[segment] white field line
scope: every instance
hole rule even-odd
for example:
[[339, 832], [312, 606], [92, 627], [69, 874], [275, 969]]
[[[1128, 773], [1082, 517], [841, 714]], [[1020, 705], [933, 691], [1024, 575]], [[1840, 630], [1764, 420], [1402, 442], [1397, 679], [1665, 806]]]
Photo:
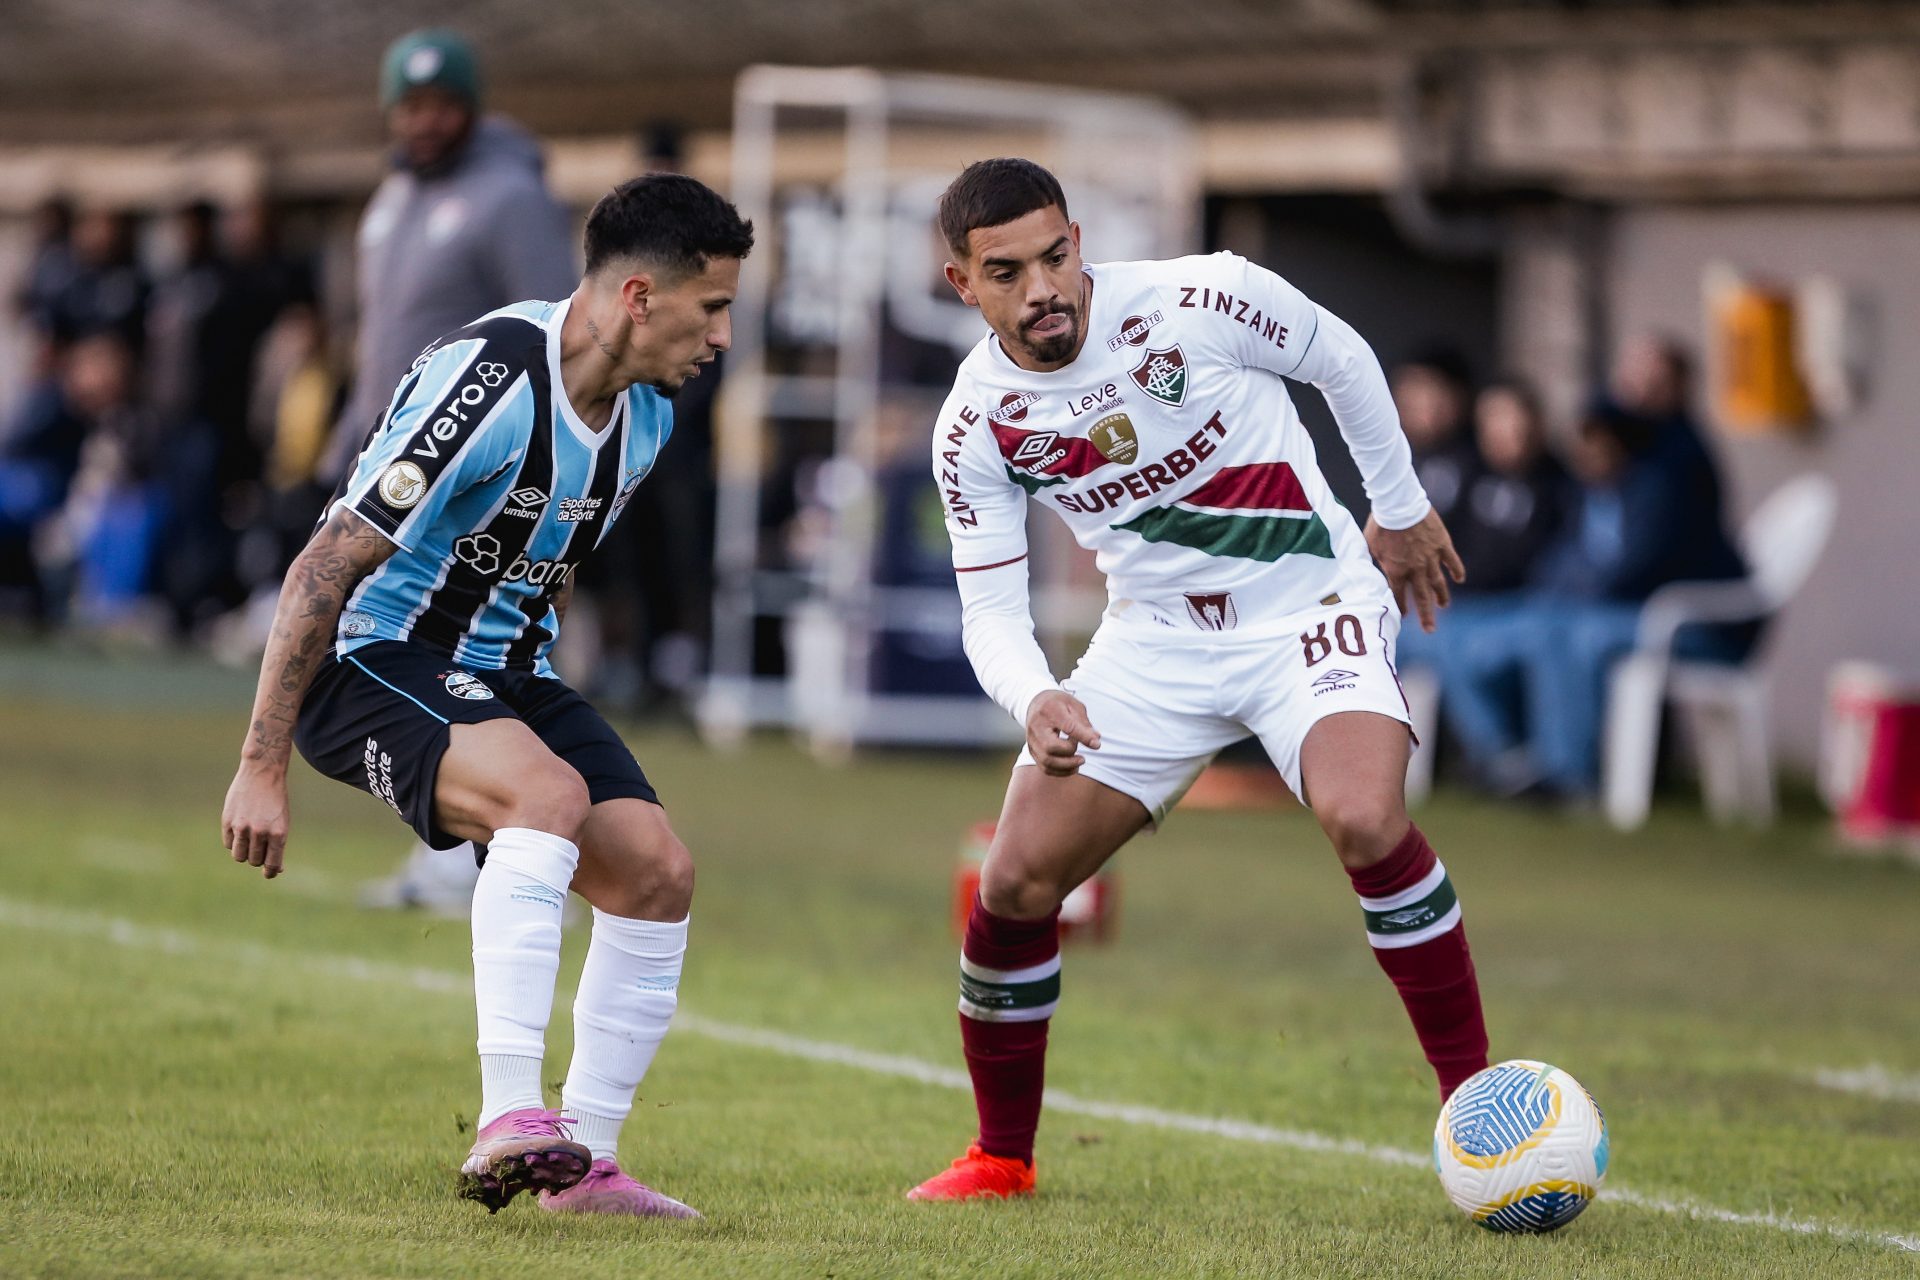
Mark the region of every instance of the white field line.
[[[166, 876], [174, 874], [178, 869], [166, 848], [160, 844], [90, 835], [80, 839], [75, 845], [75, 859], [83, 865], [121, 875]], [[345, 902], [354, 897], [349, 889], [327, 874], [313, 871], [303, 866], [297, 874], [284, 877], [274, 891], [330, 902]]]
[[[472, 991], [471, 976], [426, 967], [386, 964], [335, 954], [288, 951], [252, 943], [221, 940], [89, 912], [77, 912], [0, 897], [0, 926], [105, 940], [115, 945], [179, 955], [211, 955], [242, 963], [271, 963], [274, 967], [468, 998]], [[1054, 1111], [1146, 1127], [1211, 1136], [1307, 1152], [1353, 1156], [1402, 1167], [1424, 1167], [1430, 1162], [1423, 1154], [1310, 1132], [1079, 1097], [1049, 1088], [1044, 1103]], [[970, 1093], [967, 1073], [912, 1057], [885, 1054], [682, 1013], [674, 1021], [678, 1030], [734, 1045]], [[1777, 1214], [1734, 1211], [1688, 1198], [1653, 1196], [1614, 1184], [1604, 1188], [1607, 1201], [1655, 1212], [1711, 1222], [1874, 1243], [1909, 1252], [1920, 1252], [1920, 1235], [1902, 1235]]]
[[1900, 1075], [1879, 1064], [1870, 1064], [1857, 1068], [1820, 1068], [1805, 1077], [1824, 1089], [1863, 1095], [1882, 1100], [1909, 1102], [1920, 1102], [1920, 1075]]
[[99, 836], [86, 836], [76, 843], [76, 858], [83, 864], [100, 869], [133, 874], [160, 874], [168, 870], [167, 851], [158, 844]]

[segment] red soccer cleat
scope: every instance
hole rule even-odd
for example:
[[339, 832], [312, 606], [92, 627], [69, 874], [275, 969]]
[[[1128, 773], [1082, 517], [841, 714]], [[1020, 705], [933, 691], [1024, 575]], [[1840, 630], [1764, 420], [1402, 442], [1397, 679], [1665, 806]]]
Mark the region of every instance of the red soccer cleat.
[[953, 1201], [1033, 1195], [1036, 1186], [1035, 1168], [1032, 1162], [988, 1154], [975, 1144], [946, 1170], [909, 1191], [906, 1198], [918, 1201]]

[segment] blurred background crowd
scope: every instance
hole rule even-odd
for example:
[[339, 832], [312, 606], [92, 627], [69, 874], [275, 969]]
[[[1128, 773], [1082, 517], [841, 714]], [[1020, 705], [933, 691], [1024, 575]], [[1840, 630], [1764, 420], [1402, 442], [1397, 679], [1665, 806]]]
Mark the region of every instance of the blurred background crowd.
[[[361, 215], [351, 259], [324, 289], [321, 246], [286, 247], [278, 231], [283, 210], [263, 196], [223, 206], [198, 196], [173, 208], [123, 208], [52, 196], [33, 210], [31, 250], [9, 293], [25, 366], [0, 399], [0, 617], [33, 629], [130, 645], [208, 648], [237, 665], [256, 661], [282, 577], [415, 356], [441, 335], [514, 300], [566, 297], [577, 280], [577, 218], [547, 191], [538, 142], [510, 120], [481, 114], [477, 68], [466, 40], [447, 31], [396, 42], [385, 60], [380, 103], [388, 123], [394, 170]], [[590, 653], [613, 652], [592, 671], [600, 691], [631, 709], [657, 708], [683, 695], [702, 669], [711, 575], [711, 378], [677, 401], [675, 451], [588, 574]], [[679, 130], [665, 123], [645, 131], [639, 168], [677, 168]], [[403, 63], [425, 53], [411, 84]]]
[[[0, 329], [0, 624], [75, 640], [204, 647], [239, 665], [253, 660], [280, 576], [415, 353], [490, 307], [571, 289], [584, 207], [612, 182], [646, 168], [684, 168], [726, 190], [756, 172], [733, 87], [753, 60], [955, 72], [1063, 90], [1127, 94], [1177, 118], [1192, 233], [1103, 245], [1162, 254], [1229, 247], [1273, 268], [1355, 324], [1382, 356], [1425, 487], [1453, 532], [1471, 574], [1437, 635], [1402, 634], [1402, 663], [1437, 714], [1449, 769], [1501, 795], [1591, 798], [1602, 785], [1610, 686], [1622, 658], [1648, 647], [1647, 601], [1685, 601], [1656, 642], [1664, 660], [1747, 671], [1768, 699], [1767, 757], [1812, 766], [1832, 672], [1849, 659], [1905, 671], [1915, 659], [1911, 495], [1920, 455], [1908, 418], [1920, 388], [1899, 352], [1920, 297], [1920, 6], [1884, 0], [1819, 5], [1718, 0], [1346, 0], [1210, 7], [1166, 31], [1162, 6], [1124, 3], [1093, 27], [1067, 15], [1045, 33], [1020, 5], [987, 3], [970, 16], [881, 4], [900, 21], [835, 35], [843, 4], [810, 14], [665, 4], [533, 24], [511, 4], [479, 5], [463, 32], [403, 33], [405, 22], [359, 4], [275, 44], [276, 64], [237, 70], [219, 93], [188, 89], [198, 50], [170, 69], [153, 49], [109, 38], [89, 71], [55, 67], [81, 27], [55, 19], [2, 55], [0, 258], [10, 305]], [[680, 399], [674, 441], [583, 586], [567, 642], [576, 680], [626, 709], [697, 713], [709, 672], [805, 683], [809, 591], [849, 614], [886, 613], [877, 596], [833, 597], [847, 561], [831, 546], [852, 484], [871, 508], [854, 576], [933, 600], [919, 624], [879, 620], [857, 637], [859, 679], [886, 696], [974, 699], [943, 597], [952, 593], [923, 451], [940, 390], [977, 327], [933, 341], [912, 297], [890, 292], [866, 333], [882, 383], [858, 450], [824, 408], [783, 408], [766, 388], [845, 368], [808, 354], [848, 322], [820, 299], [850, 267], [855, 180], [812, 176], [804, 145], [775, 156], [762, 196], [764, 290], [737, 368]], [[887, 224], [898, 241], [928, 240], [932, 191], [966, 159], [1021, 147], [1027, 120], [985, 119], [895, 164]], [[1755, 563], [1752, 520], [1770, 495], [1809, 475], [1826, 485], [1827, 508], [1771, 509], [1810, 550]], [[1366, 501], [1317, 395], [1295, 388], [1336, 493], [1359, 513]], [[975, 46], [987, 27], [1046, 35], [1077, 57], [988, 59]], [[1658, 594], [1674, 584], [1723, 584], [1718, 593]], [[915, 287], [937, 291], [933, 255]]]

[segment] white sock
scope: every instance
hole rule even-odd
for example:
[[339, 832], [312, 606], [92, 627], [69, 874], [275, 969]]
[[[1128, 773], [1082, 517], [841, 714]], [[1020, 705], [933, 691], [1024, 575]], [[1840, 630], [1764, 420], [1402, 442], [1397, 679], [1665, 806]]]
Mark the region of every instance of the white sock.
[[543, 1058], [487, 1053], [480, 1055], [482, 1090], [482, 1126], [504, 1113], [528, 1107], [544, 1107], [541, 1078]]
[[477, 1047], [482, 1061], [481, 1127], [508, 1111], [543, 1105], [540, 1070], [560, 953], [562, 908], [580, 855], [574, 843], [561, 837], [527, 828], [503, 828], [496, 832], [474, 891], [472, 911], [473, 953], [478, 1029]]
[[617, 1159], [617, 1140], [638, 1087], [666, 1033], [676, 1006], [688, 930], [688, 919], [670, 923], [616, 917], [594, 909], [592, 938], [574, 1005], [575, 1049], [563, 1091], [563, 1111], [575, 1120], [574, 1135], [598, 1159]]

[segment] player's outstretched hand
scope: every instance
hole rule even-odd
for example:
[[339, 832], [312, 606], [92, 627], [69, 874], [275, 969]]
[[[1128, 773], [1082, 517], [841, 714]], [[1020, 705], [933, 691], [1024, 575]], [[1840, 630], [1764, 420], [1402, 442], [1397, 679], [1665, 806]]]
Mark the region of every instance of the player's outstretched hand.
[[1430, 509], [1420, 522], [1403, 530], [1386, 530], [1370, 517], [1365, 532], [1370, 551], [1386, 573], [1393, 595], [1404, 613], [1415, 612], [1424, 631], [1435, 631], [1438, 610], [1450, 603], [1449, 578], [1454, 584], [1466, 581], [1464, 566], [1438, 513]]
[[1054, 690], [1037, 695], [1029, 706], [1026, 726], [1028, 745], [1035, 760], [1049, 776], [1066, 777], [1075, 774], [1085, 762], [1078, 748], [1098, 750], [1101, 737], [1091, 724], [1085, 706], [1078, 699], [1063, 691]]
[[262, 868], [265, 878], [274, 878], [283, 871], [284, 853], [290, 822], [290, 813], [285, 778], [243, 765], [231, 785], [225, 801], [222, 817], [222, 840], [235, 862]]

